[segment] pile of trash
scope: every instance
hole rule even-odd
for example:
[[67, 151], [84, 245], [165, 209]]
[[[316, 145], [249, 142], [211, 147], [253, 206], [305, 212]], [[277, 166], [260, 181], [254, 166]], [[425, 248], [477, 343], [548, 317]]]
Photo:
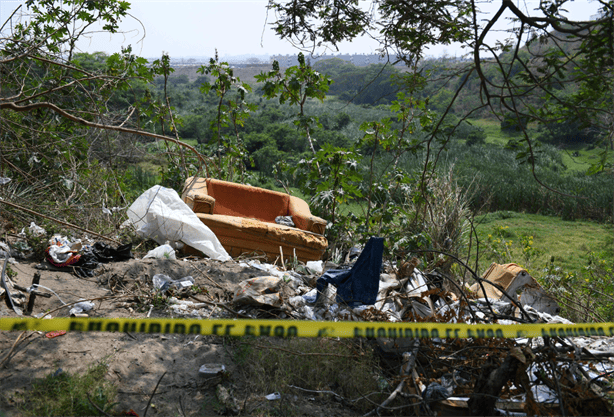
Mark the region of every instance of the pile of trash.
[[[278, 309], [281, 318], [288, 317], [303, 320], [373, 320], [395, 322], [441, 317], [447, 317], [450, 322], [461, 322], [471, 324], [497, 322], [503, 324], [514, 322], [572, 323], [556, 314], [561, 310], [555, 300], [543, 291], [539, 285], [526, 271], [514, 264], [500, 265], [494, 264], [480, 280], [482, 287], [497, 290], [488, 292], [487, 297], [480, 297], [480, 284], [454, 292], [445, 288], [445, 277], [437, 272], [425, 273], [413, 266], [399, 271], [382, 265], [383, 238], [371, 238], [359, 256], [355, 256], [350, 263], [334, 269], [320, 261], [313, 261], [290, 270], [255, 260], [238, 262], [240, 266], [254, 268], [263, 275], [246, 280], [238, 285], [232, 299], [227, 301], [244, 315], [255, 318], [270, 314], [273, 309]], [[193, 308], [181, 308], [185, 316], [198, 317], [199, 312]], [[520, 299], [514, 299], [511, 295], [521, 291]], [[165, 250], [170, 252], [175, 257], [171, 247], [167, 246]], [[186, 277], [193, 283], [192, 277]]]
[[[194, 318], [230, 317], [344, 321], [415, 321], [510, 324], [535, 322], [573, 324], [557, 314], [560, 307], [525, 270], [514, 264], [493, 264], [471, 288], [458, 288], [460, 295], [446, 288], [444, 275], [434, 272], [426, 273], [419, 270], [415, 260], [396, 272], [382, 262], [382, 239], [372, 238], [361, 252], [348, 265], [336, 266], [319, 261], [289, 269], [253, 260], [240, 261], [239, 265], [263, 274], [240, 282], [221, 309], [210, 302], [198, 302], [183, 296], [195, 283], [191, 276], [175, 279], [165, 276], [153, 276], [153, 288], [168, 295], [169, 309], [174, 316]], [[401, 370], [398, 381], [404, 381], [406, 391], [422, 399], [416, 401], [416, 414], [477, 415], [533, 415], [572, 414], [611, 415], [611, 405], [608, 396], [614, 393], [609, 376], [614, 374], [614, 338], [586, 337], [568, 338], [549, 338], [487, 339], [399, 339], [377, 338], [376, 343], [383, 358]], [[407, 368], [407, 355], [412, 352], [417, 357], [412, 369]]]
[[[120, 245], [115, 248], [103, 242], [83, 243], [81, 239], [69, 240], [66, 236], [54, 235], [48, 240], [48, 245], [45, 251], [45, 261], [35, 267], [42, 270], [51, 270], [71, 272], [80, 277], [93, 277], [98, 266], [105, 263], [124, 261], [133, 258], [131, 251], [132, 244]], [[9, 264], [19, 264], [18, 259], [27, 259], [31, 254], [32, 250], [23, 239], [9, 245], [5, 242], [0, 242], [0, 259], [4, 259], [0, 283], [0, 297], [5, 298], [7, 306], [18, 315], [23, 315], [23, 310], [28, 300], [27, 312], [31, 314], [34, 304], [35, 297], [40, 296], [48, 298], [53, 295], [57, 297], [63, 305], [67, 305], [54, 291], [39, 284], [40, 276], [35, 275], [29, 288], [17, 285], [7, 276], [6, 269]], [[93, 303], [86, 301], [74, 305], [70, 311], [70, 315], [79, 317], [86, 311], [93, 309]], [[30, 226], [30, 233], [36, 236], [44, 236], [46, 231], [32, 222]], [[18, 236], [25, 239], [23, 230]]]
[[76, 275], [84, 277], [90, 277], [94, 275], [94, 270], [102, 263], [125, 261], [133, 257], [131, 252], [132, 244], [120, 245], [115, 248], [103, 242], [96, 242], [92, 244], [83, 244], [80, 239], [70, 241], [66, 236], [54, 235], [49, 241], [49, 245], [45, 252], [45, 257], [48, 264], [57, 269], [70, 268]]

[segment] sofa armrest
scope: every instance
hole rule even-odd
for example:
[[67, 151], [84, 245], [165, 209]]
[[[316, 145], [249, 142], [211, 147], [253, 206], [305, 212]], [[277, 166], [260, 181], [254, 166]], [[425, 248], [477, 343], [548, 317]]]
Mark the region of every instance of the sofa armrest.
[[323, 235], [325, 234], [325, 230], [327, 225], [327, 221], [323, 219], [316, 216], [310, 216], [308, 220], [308, 231], [310, 231], [318, 234]]
[[215, 203], [215, 198], [207, 194], [207, 189], [206, 178], [189, 177], [185, 182], [182, 197], [183, 201], [190, 207], [194, 213], [198, 213], [213, 214]]
[[293, 221], [297, 228], [319, 234], [323, 235], [327, 224], [327, 221], [311, 214], [309, 207], [305, 201], [297, 197], [290, 196], [289, 206], [288, 210], [290, 216], [292, 216]]
[[185, 203], [191, 208], [194, 213], [214, 214], [213, 213], [215, 205], [215, 198], [208, 195], [191, 195], [187, 194], [184, 198]]

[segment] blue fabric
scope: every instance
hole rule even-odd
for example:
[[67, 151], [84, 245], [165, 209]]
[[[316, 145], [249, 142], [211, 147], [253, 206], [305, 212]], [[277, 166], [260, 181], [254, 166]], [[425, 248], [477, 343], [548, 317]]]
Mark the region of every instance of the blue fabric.
[[371, 305], [375, 303], [379, 287], [380, 273], [382, 263], [383, 245], [383, 238], [371, 237], [355, 263], [350, 270], [344, 269], [334, 269], [326, 271], [317, 281], [317, 287], [318, 297], [327, 286], [331, 284], [337, 287], [337, 296], [336, 301], [340, 303], [344, 302], [351, 306], [355, 306], [364, 304]]

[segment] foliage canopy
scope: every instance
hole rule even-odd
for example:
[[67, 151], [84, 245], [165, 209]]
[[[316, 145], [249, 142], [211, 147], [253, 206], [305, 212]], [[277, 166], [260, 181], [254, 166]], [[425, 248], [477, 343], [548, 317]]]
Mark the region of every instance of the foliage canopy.
[[[571, 120], [599, 132], [604, 154], [589, 172], [596, 172], [606, 168], [607, 153], [612, 147], [614, 124], [612, 97], [614, 89], [614, 21], [614, 1], [597, 0], [598, 15], [590, 21], [581, 21], [566, 17], [565, 10], [568, 0], [541, 0], [536, 9], [523, 11], [510, 0], [497, 0], [498, 10], [489, 16], [480, 10], [485, 2], [473, 0], [435, 0], [426, 2], [415, 0], [387, 0], [373, 1], [368, 8], [361, 6], [357, 0], [300, 0], [282, 1], [270, 0], [268, 8], [277, 14], [273, 26], [280, 37], [289, 39], [306, 50], [315, 50], [321, 47], [336, 48], [341, 41], [349, 41], [365, 34], [379, 41], [381, 54], [387, 54], [395, 62], [401, 61], [416, 72], [428, 45], [461, 42], [468, 52], [471, 61], [456, 67], [454, 73], [468, 78], [470, 74], [478, 74], [481, 101], [469, 113], [486, 106], [501, 117], [511, 114], [518, 120], [517, 126], [522, 126], [524, 121], [536, 121], [546, 126]], [[523, 130], [524, 146], [517, 156], [529, 162], [535, 161], [536, 145]], [[490, 36], [505, 19], [511, 19], [507, 41], [490, 40]], [[450, 106], [467, 83], [462, 82], [451, 99]]]

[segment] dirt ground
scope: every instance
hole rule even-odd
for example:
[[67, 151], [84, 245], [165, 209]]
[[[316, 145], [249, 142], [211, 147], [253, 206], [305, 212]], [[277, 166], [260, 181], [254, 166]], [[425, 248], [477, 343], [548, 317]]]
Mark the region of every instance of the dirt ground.
[[[41, 332], [0, 332], [0, 388], [0, 416], [15, 416], [23, 414], [20, 395], [30, 386], [33, 380], [61, 370], [72, 374], [83, 372], [89, 367], [103, 361], [109, 364], [107, 378], [118, 387], [117, 412], [133, 411], [142, 416], [158, 382], [163, 375], [146, 415], [217, 415], [224, 412], [215, 394], [218, 384], [228, 388], [239, 404], [241, 415], [311, 415], [315, 416], [356, 415], [354, 411], [329, 397], [300, 392], [293, 395], [284, 395], [281, 400], [269, 401], [260, 393], [252, 393], [248, 381], [242, 381], [234, 363], [232, 348], [225, 338], [214, 336], [175, 335], [128, 333], [89, 333], [70, 332], [62, 336], [49, 339]], [[267, 273], [250, 267], [242, 267], [234, 261], [224, 263], [201, 259], [183, 260], [133, 259], [129, 261], [101, 265], [98, 275], [91, 278], [80, 278], [71, 272], [37, 269], [38, 262], [21, 262], [10, 267], [18, 274], [12, 280], [23, 287], [29, 287], [35, 272], [41, 272], [40, 285], [52, 289], [66, 304], [83, 299], [102, 298], [95, 302], [95, 308], [89, 312], [91, 317], [172, 317], [173, 313], [165, 309], [142, 304], [137, 296], [151, 290], [152, 275], [162, 273], [176, 279], [191, 275], [202, 290], [201, 298], [210, 302], [226, 302], [238, 282]], [[52, 317], [66, 317], [69, 313], [57, 297], [47, 298], [37, 297], [32, 315], [49, 312]], [[201, 365], [212, 363], [223, 363], [229, 372], [224, 376], [204, 377], [198, 372]], [[0, 318], [18, 316], [3, 303], [0, 307]], [[223, 315], [224, 311], [213, 306], [209, 309], [213, 317]]]

